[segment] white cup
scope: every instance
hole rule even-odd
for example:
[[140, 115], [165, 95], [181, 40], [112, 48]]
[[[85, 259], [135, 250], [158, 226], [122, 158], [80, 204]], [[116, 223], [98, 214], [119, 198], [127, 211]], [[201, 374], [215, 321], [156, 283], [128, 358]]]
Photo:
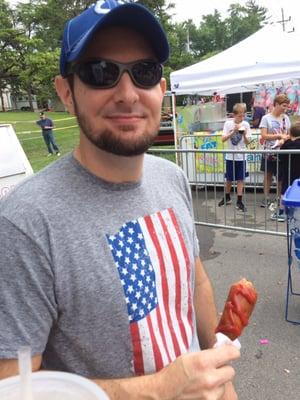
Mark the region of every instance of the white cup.
[[[109, 398], [101, 388], [93, 382], [85, 378], [78, 375], [64, 372], [54, 371], [41, 371], [32, 373], [32, 382], [33, 400], [109, 400]], [[7, 379], [0, 380], [0, 400], [21, 400], [20, 391], [20, 376], [15, 376]]]

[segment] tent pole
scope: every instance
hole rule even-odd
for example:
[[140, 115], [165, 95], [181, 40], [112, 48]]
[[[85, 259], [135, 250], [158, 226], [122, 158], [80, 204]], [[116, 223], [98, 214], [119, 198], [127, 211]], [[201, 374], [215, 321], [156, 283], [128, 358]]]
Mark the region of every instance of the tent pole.
[[175, 154], [176, 164], [178, 164], [178, 155], [176, 149], [177, 151], [177, 127], [176, 110], [176, 99], [175, 92], [172, 92], [172, 97], [171, 95], [172, 103], [173, 123], [174, 140]]

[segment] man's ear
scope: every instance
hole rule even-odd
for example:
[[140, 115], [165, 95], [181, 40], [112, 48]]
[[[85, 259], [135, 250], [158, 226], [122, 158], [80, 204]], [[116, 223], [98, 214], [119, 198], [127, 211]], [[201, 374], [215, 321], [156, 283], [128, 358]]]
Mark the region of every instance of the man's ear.
[[63, 76], [59, 75], [55, 77], [55, 85], [56, 91], [60, 99], [64, 105], [65, 107], [71, 115], [75, 115], [75, 112], [73, 98], [73, 93], [70, 87], [70, 85], [67, 79], [62, 77]]
[[163, 96], [164, 96], [164, 95], [166, 91], [167, 86], [166, 79], [164, 78], [162, 78], [160, 82], [160, 85]]

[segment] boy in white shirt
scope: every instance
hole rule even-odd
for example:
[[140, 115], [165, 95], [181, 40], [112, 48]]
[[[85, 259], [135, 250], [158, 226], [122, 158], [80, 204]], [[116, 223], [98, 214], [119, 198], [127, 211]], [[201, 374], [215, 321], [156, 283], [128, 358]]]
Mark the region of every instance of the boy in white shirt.
[[[233, 108], [233, 119], [227, 120], [224, 125], [222, 136], [222, 142], [227, 142], [228, 150], [245, 150], [248, 143], [249, 145], [251, 138], [251, 131], [249, 123], [244, 120], [246, 108], [244, 103], [236, 103]], [[230, 194], [233, 181], [237, 181], [237, 197], [236, 208], [242, 212], [246, 212], [246, 208], [242, 202], [242, 198], [244, 185], [244, 181], [246, 174], [246, 165], [245, 154], [238, 154], [226, 153], [225, 157], [226, 163], [226, 174], [225, 195], [218, 204], [218, 206], [222, 206], [225, 204], [231, 204], [231, 199]]]

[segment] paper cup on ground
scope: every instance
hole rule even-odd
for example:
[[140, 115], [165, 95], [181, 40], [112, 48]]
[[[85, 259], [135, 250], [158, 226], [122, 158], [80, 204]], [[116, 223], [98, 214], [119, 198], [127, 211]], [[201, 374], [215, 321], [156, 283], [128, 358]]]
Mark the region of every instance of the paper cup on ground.
[[[32, 378], [33, 400], [109, 400], [109, 398], [101, 388], [93, 382], [85, 378], [78, 375], [64, 372], [52, 371], [40, 371], [32, 374]], [[0, 400], [20, 400], [20, 377], [18, 376], [0, 380]]]

